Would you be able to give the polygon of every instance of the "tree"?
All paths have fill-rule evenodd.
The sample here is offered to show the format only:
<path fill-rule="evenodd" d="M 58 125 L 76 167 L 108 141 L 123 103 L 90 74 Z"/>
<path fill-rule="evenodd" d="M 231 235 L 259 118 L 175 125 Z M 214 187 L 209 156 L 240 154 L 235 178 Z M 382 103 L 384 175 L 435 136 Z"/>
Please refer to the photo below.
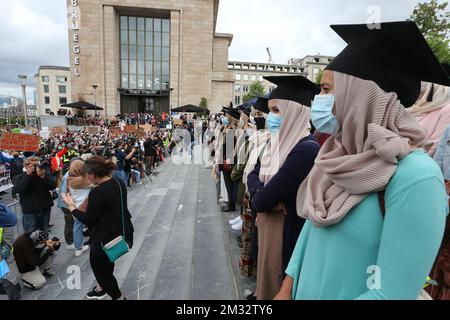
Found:
<path fill-rule="evenodd" d="M 315 78 L 315 82 L 320 85 L 321 81 L 324 71 L 323 69 L 320 69 Z"/>
<path fill-rule="evenodd" d="M 442 63 L 450 63 L 450 40 L 448 36 L 450 32 L 450 12 L 447 10 L 448 2 L 444 2 L 440 4 L 435 0 L 431 0 L 430 2 L 420 3 L 415 7 L 411 16 L 410 19 L 416 23 L 426 39 L 428 43 L 438 59 Z"/>
<path fill-rule="evenodd" d="M 199 107 L 207 109 L 208 105 L 208 102 L 206 98 L 204 97 L 202 97 L 200 102 Z"/>
<path fill-rule="evenodd" d="M 254 82 L 250 85 L 249 92 L 245 95 L 243 97 L 243 103 L 245 103 L 251 100 L 257 95 L 264 95 L 265 93 L 265 89 L 263 85 L 260 82 L 256 81 L 258 82 Z"/>

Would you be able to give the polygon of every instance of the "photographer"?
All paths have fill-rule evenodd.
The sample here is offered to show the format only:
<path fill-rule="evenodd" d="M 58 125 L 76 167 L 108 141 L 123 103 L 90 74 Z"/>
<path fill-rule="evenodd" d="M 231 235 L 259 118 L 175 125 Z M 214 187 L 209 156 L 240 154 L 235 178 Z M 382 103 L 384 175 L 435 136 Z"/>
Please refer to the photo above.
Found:
<path fill-rule="evenodd" d="M 39 157 L 29 157 L 24 162 L 24 170 L 25 172 L 18 176 L 13 191 L 20 194 L 20 199 L 23 215 L 23 225 L 25 232 L 36 230 L 48 231 L 48 225 L 50 218 L 51 207 L 53 206 L 53 198 L 50 191 L 56 189 L 56 184 L 49 174 L 42 168 Z"/>
<path fill-rule="evenodd" d="M 61 244 L 58 238 L 48 239 L 48 233 L 38 230 L 25 233 L 16 240 L 13 245 L 14 250 L 13 252 L 15 260 L 23 281 L 24 286 L 36 290 L 40 289 L 45 285 L 46 281 L 45 276 L 51 277 L 55 275 L 52 267 L 55 251 L 59 250 Z"/>

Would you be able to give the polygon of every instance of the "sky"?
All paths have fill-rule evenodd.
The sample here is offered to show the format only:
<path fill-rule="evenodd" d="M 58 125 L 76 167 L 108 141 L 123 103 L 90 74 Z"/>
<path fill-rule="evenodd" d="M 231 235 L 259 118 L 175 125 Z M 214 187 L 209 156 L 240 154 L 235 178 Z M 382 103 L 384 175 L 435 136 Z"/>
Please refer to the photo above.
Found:
<path fill-rule="evenodd" d="M 268 62 L 266 48 L 270 48 L 274 63 L 285 63 L 291 58 L 301 58 L 309 54 L 337 55 L 346 45 L 328 26 L 332 24 L 373 22 L 374 17 L 384 21 L 404 20 L 408 18 L 417 4 L 426 0 L 252 0 L 221 0 L 216 31 L 223 33 L 233 33 L 234 37 L 229 53 L 229 60 L 256 62 Z M 68 34 L 66 0 L 0 0 L 0 95 L 22 96 L 17 74 L 24 74 L 28 76 L 27 100 L 32 102 L 34 86 L 34 75 L 40 65 L 52 65 L 69 66 Z"/>

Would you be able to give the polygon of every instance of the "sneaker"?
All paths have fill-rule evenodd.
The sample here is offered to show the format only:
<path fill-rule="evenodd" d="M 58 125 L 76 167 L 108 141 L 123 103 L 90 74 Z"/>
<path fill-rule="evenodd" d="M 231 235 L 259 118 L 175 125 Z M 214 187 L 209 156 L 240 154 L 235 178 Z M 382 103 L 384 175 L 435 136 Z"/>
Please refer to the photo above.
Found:
<path fill-rule="evenodd" d="M 239 221 L 239 222 L 231 226 L 233 227 L 230 227 L 234 230 L 238 231 L 242 230 L 243 224 L 242 220 Z"/>
<path fill-rule="evenodd" d="M 232 225 L 236 224 L 237 223 L 241 220 L 241 217 L 239 216 L 229 221 L 229 224 Z"/>
<path fill-rule="evenodd" d="M 77 249 L 75 252 L 75 256 L 78 257 L 82 255 L 85 251 L 89 250 L 90 247 L 88 245 L 84 245 L 81 249 Z"/>
<path fill-rule="evenodd" d="M 69 245 L 67 245 L 66 248 L 68 250 L 75 250 L 75 245 L 73 244 Z"/>
<path fill-rule="evenodd" d="M 42 273 L 43 273 L 44 276 L 51 277 L 55 276 L 56 274 L 53 270 L 52 268 L 48 269 L 44 269 Z"/>
<path fill-rule="evenodd" d="M 86 295 L 87 299 L 94 300 L 100 300 L 104 299 L 107 295 L 105 291 L 103 290 L 100 292 L 97 291 L 95 286 L 95 288 L 93 290 Z"/>

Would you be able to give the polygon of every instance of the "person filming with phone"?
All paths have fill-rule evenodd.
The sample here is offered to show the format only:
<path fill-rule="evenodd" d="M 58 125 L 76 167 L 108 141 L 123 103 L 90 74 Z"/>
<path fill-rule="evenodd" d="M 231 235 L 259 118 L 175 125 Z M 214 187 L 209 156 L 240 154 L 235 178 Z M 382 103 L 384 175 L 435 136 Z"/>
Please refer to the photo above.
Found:
<path fill-rule="evenodd" d="M 20 196 L 20 202 L 23 214 L 23 226 L 25 233 L 34 231 L 35 230 L 40 230 L 44 232 L 48 232 L 48 225 L 50 218 L 51 208 L 54 204 L 54 202 L 51 191 L 56 189 L 56 184 L 49 173 L 42 167 L 40 158 L 36 157 L 30 157 L 24 160 L 24 172 L 16 178 L 16 183 L 13 189 L 13 193 L 18 193 Z"/>

